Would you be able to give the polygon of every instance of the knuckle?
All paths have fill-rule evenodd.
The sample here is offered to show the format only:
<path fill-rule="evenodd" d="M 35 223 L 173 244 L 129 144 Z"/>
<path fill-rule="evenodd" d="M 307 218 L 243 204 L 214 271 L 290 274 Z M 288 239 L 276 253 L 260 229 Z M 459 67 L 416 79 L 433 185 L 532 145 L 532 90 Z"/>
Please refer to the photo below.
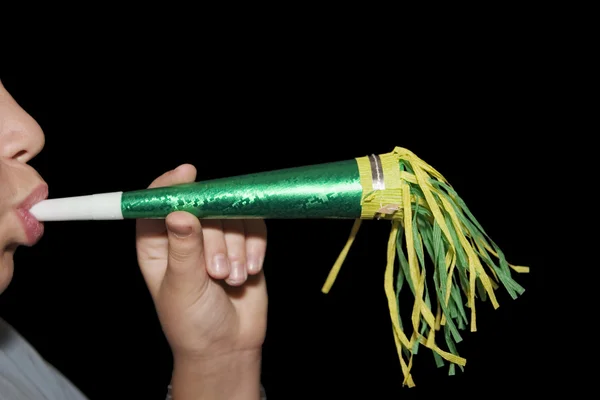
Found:
<path fill-rule="evenodd" d="M 169 249 L 169 253 L 170 259 L 175 262 L 180 263 L 186 262 L 190 257 L 190 251 L 186 249 L 178 247 L 177 247 Z"/>

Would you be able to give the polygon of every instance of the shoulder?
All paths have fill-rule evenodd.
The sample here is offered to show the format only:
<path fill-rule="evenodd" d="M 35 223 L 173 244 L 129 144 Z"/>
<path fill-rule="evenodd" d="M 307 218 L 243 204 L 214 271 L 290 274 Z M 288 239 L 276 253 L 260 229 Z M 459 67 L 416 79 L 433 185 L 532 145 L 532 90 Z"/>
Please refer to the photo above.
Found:
<path fill-rule="evenodd" d="M 9 357 L 17 356 L 23 351 L 32 351 L 33 349 L 30 344 L 26 342 L 12 326 L 2 318 L 0 318 L 0 356 Z"/>
<path fill-rule="evenodd" d="M 43 358 L 8 322 L 0 318 L 0 400 L 7 398 L 51 400 L 85 400 L 83 394 L 76 388 L 61 374 L 50 365 Z"/>

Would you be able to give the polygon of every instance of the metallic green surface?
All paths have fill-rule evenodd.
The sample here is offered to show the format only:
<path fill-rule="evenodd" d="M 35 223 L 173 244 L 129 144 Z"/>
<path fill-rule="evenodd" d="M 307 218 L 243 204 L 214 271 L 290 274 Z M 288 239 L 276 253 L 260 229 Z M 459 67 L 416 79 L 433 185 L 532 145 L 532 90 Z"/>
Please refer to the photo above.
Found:
<path fill-rule="evenodd" d="M 357 163 L 355 159 L 351 160 L 272 171 L 218 179 L 162 188 L 147 189 L 123 193 L 122 210 L 124 218 L 164 218 L 173 211 L 187 211 L 201 218 L 261 218 L 284 219 L 323 218 L 339 218 L 352 219 L 359 218 L 361 214 L 360 202 L 362 191 Z"/>

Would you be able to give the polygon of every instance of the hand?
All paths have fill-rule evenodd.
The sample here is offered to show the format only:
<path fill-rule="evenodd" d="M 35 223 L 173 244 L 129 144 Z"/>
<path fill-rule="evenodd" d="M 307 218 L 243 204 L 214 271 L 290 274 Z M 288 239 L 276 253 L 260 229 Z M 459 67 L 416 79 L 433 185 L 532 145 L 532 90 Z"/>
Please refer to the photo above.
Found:
<path fill-rule="evenodd" d="M 266 227 L 263 220 L 200 220 L 191 214 L 184 212 L 173 212 L 164 220 L 138 220 L 136 226 L 136 242 L 138 262 L 155 304 L 160 321 L 173 353 L 176 369 L 179 364 L 182 370 L 200 372 L 219 366 L 230 368 L 228 360 L 238 365 L 244 357 L 259 358 L 266 331 L 267 303 L 266 284 L 262 267 L 266 249 Z M 157 187 L 192 182 L 196 179 L 196 169 L 192 165 L 184 164 L 156 179 L 149 187 Z"/>

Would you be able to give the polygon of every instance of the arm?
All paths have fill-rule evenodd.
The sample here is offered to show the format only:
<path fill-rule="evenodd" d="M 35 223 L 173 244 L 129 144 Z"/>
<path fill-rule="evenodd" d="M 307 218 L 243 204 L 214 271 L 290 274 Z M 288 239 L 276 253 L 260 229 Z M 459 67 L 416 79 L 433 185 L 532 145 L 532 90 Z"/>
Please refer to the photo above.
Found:
<path fill-rule="evenodd" d="M 261 370 L 261 354 L 257 351 L 250 351 L 242 353 L 238 353 L 222 356 L 217 359 L 195 360 L 176 360 L 171 385 L 172 398 L 178 400 L 201 400 L 205 399 L 218 400 L 261 400 L 261 392 L 260 376 Z"/>

